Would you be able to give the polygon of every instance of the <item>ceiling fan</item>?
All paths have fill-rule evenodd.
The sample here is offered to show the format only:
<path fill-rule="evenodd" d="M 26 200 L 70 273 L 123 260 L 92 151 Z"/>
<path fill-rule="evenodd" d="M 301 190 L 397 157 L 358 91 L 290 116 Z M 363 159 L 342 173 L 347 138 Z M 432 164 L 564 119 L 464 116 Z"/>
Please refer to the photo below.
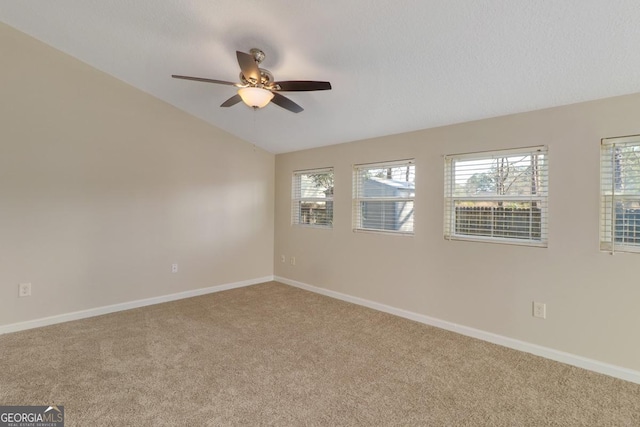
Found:
<path fill-rule="evenodd" d="M 222 103 L 220 107 L 230 107 L 242 101 L 247 105 L 255 109 L 262 108 L 271 102 L 285 109 L 295 113 L 303 111 L 302 107 L 290 99 L 279 93 L 284 92 L 331 90 L 331 82 L 298 80 L 275 82 L 271 72 L 263 68 L 259 68 L 259 64 L 264 60 L 265 55 L 262 50 L 254 48 L 248 53 L 236 51 L 238 62 L 241 70 L 240 75 L 240 83 L 204 78 L 179 75 L 172 75 L 173 78 L 234 86 L 238 88 L 238 93 Z"/>

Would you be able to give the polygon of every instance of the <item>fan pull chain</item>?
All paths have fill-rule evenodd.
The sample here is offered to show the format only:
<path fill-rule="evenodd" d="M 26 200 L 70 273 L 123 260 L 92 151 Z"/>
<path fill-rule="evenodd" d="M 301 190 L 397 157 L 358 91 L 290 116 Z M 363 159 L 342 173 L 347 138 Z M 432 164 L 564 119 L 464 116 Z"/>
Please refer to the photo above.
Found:
<path fill-rule="evenodd" d="M 256 135 L 256 124 L 257 110 L 255 107 L 253 110 L 253 138 L 252 138 L 254 142 L 255 141 Z M 255 142 L 253 144 L 253 149 L 254 153 L 256 151 L 256 147 Z"/>

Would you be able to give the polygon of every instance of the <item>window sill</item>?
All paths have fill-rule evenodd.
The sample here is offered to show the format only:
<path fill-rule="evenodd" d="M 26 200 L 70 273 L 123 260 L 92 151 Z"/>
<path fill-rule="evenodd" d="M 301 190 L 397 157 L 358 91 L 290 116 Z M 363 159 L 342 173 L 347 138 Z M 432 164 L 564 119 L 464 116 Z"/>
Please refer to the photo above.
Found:
<path fill-rule="evenodd" d="M 401 232 L 384 230 L 368 229 L 356 228 L 352 230 L 355 233 L 365 233 L 374 234 L 389 235 L 405 237 L 414 237 L 414 232 Z"/>
<path fill-rule="evenodd" d="M 476 237 L 457 235 L 450 236 L 444 236 L 444 239 L 448 241 L 465 241 L 482 243 L 499 244 L 518 246 L 524 246 L 544 248 L 548 248 L 548 242 L 536 241 L 520 239 L 497 238 L 485 237 Z"/>
<path fill-rule="evenodd" d="M 306 228 L 309 229 L 315 229 L 332 230 L 334 226 L 330 225 L 323 225 L 303 224 L 291 224 L 292 227 Z"/>

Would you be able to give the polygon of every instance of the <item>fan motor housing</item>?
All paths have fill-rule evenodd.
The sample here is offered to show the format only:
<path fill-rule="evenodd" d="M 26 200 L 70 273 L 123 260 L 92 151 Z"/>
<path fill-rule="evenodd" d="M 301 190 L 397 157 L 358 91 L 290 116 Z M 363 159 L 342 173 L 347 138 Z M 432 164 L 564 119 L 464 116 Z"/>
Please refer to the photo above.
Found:
<path fill-rule="evenodd" d="M 260 75 L 260 82 L 254 82 L 247 80 L 241 71 L 239 77 L 242 83 L 246 85 L 252 86 L 265 87 L 272 87 L 274 80 L 273 74 L 268 70 L 259 67 Z"/>

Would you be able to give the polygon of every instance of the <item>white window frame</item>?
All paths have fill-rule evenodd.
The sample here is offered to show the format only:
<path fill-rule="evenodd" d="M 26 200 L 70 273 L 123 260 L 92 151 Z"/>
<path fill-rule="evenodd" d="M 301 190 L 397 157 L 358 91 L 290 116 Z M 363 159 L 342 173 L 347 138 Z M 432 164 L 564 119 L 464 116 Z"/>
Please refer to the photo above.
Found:
<path fill-rule="evenodd" d="M 444 225 L 444 239 L 451 240 L 470 241 L 540 247 L 548 247 L 548 146 L 537 146 L 513 149 L 445 155 Z M 539 171 L 540 184 L 536 195 L 527 195 L 521 196 L 492 194 L 473 196 L 458 196 L 454 194 L 456 177 L 455 166 L 457 161 L 469 161 L 488 162 L 494 159 L 532 155 L 543 154 L 543 170 Z M 540 208 L 540 239 L 507 237 L 503 236 L 467 234 L 456 233 L 456 203 L 461 202 L 480 202 L 478 201 L 495 202 L 535 202 Z M 533 235 L 532 221 L 530 218 L 530 227 L 529 236 Z"/>
<path fill-rule="evenodd" d="M 415 232 L 414 222 L 415 214 L 415 159 L 406 159 L 400 160 L 373 163 L 359 164 L 353 164 L 353 184 L 352 207 L 352 226 L 354 232 L 362 232 L 386 234 L 406 236 L 413 236 Z M 383 169 L 395 167 L 406 167 L 413 166 L 413 175 L 414 191 L 412 197 L 366 197 L 361 193 L 360 174 L 361 170 L 378 169 Z M 364 219 L 361 206 L 363 202 L 409 202 L 413 203 L 414 209 L 411 222 L 411 231 L 382 229 L 380 228 L 365 228 L 362 223 Z"/>
<path fill-rule="evenodd" d="M 302 175 L 323 174 L 330 174 L 334 177 L 334 171 L 333 167 L 328 167 L 326 168 L 300 170 L 294 171 L 292 175 L 292 187 L 291 224 L 296 226 L 329 229 L 333 228 L 334 209 L 333 208 L 333 192 L 330 196 L 322 197 L 302 197 L 301 185 Z M 314 203 L 316 202 L 331 203 L 331 218 L 329 223 L 325 224 L 312 224 L 300 222 L 301 216 L 301 203 L 305 202 Z"/>
<path fill-rule="evenodd" d="M 640 190 L 630 191 L 624 189 L 623 174 L 629 174 L 634 179 L 640 179 L 640 172 L 639 168 L 631 169 L 622 166 L 621 176 L 616 177 L 616 149 L 633 149 L 637 147 L 640 154 L 640 135 L 629 136 L 607 138 L 601 139 L 600 159 L 600 250 L 612 253 L 619 252 L 640 253 L 640 243 L 630 243 L 624 241 L 625 228 L 628 232 L 628 222 L 626 215 L 622 214 L 622 224 L 620 224 L 616 210 L 616 205 L 633 203 L 640 206 Z M 638 227 L 637 213 L 633 212 L 634 225 Z M 619 233 L 622 235 L 619 242 L 613 236 Z M 640 239 L 640 229 L 636 233 Z M 624 210 L 639 210 L 636 208 Z"/>

